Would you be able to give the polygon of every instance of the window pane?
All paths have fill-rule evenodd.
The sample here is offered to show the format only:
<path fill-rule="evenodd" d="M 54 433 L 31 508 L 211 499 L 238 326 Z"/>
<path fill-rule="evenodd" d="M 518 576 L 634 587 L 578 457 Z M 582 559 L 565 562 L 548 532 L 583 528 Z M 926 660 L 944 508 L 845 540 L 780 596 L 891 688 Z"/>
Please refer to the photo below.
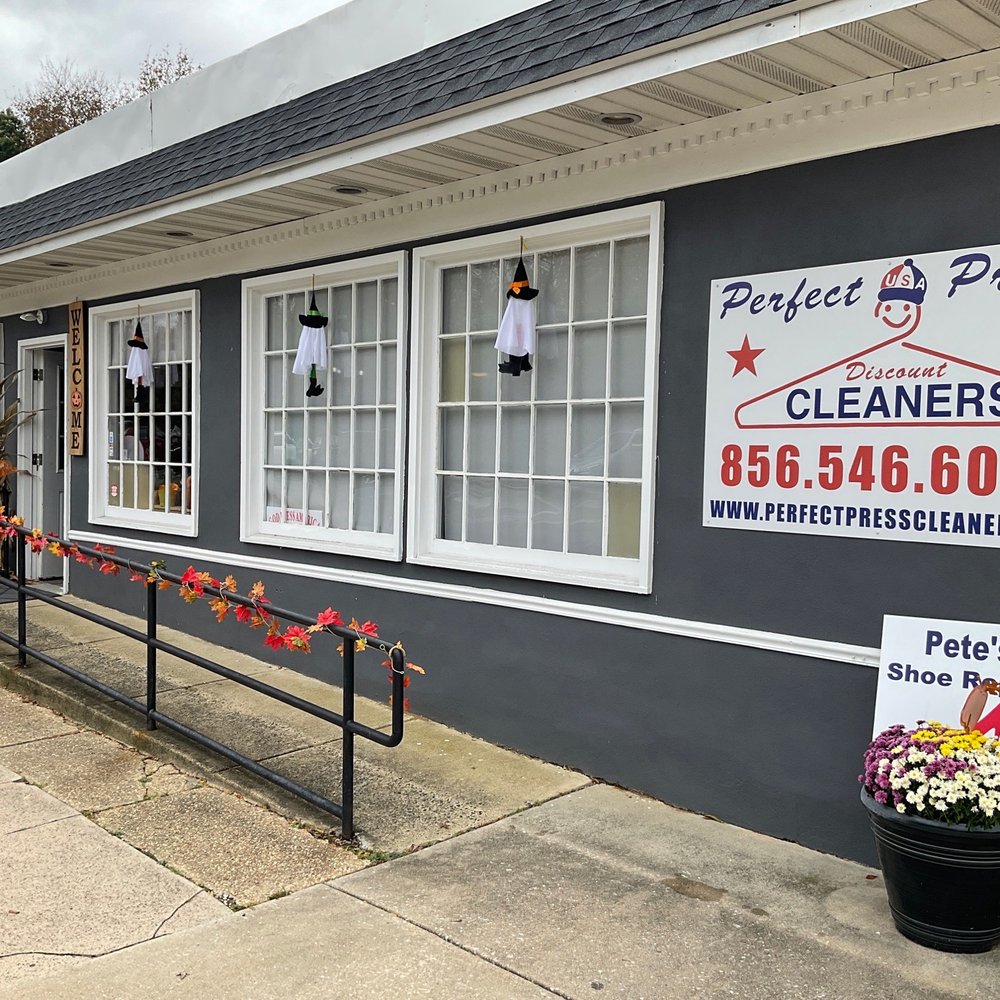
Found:
<path fill-rule="evenodd" d="M 326 410 L 308 414 L 305 464 L 311 466 L 325 466 L 327 455 L 327 415 Z"/>
<path fill-rule="evenodd" d="M 607 341 L 607 326 L 603 325 L 596 327 L 575 327 L 573 338 L 573 396 L 578 399 L 595 398 L 604 398 L 606 391 Z"/>
<path fill-rule="evenodd" d="M 568 332 L 566 328 L 538 331 L 538 350 L 533 359 L 536 400 L 562 400 L 567 398 L 568 342 Z"/>
<path fill-rule="evenodd" d="M 278 520 L 277 512 L 283 504 L 282 487 L 282 472 L 278 470 L 265 470 L 265 503 L 266 507 L 265 516 L 266 520 Z"/>
<path fill-rule="evenodd" d="M 466 541 L 493 544 L 494 503 L 495 481 L 491 478 L 476 477 L 468 479 L 468 497 L 466 531 Z"/>
<path fill-rule="evenodd" d="M 351 475 L 346 472 L 334 472 L 329 475 L 330 503 L 330 527 L 338 529 L 347 529 L 350 522 L 350 503 Z"/>
<path fill-rule="evenodd" d="M 374 469 L 375 465 L 376 431 L 376 416 L 375 411 L 356 411 L 354 421 L 354 468 Z M 372 480 L 372 488 L 374 488 L 374 480 Z"/>
<path fill-rule="evenodd" d="M 613 316 L 642 316 L 646 314 L 647 279 L 648 269 L 648 237 L 616 241 L 614 249 Z"/>
<path fill-rule="evenodd" d="M 306 312 L 306 299 L 304 291 L 285 295 L 285 310 L 284 314 L 285 328 L 285 348 L 293 351 L 297 349 L 298 343 L 302 328 L 302 324 L 298 317 Z"/>
<path fill-rule="evenodd" d="M 375 522 L 374 512 L 375 504 L 375 476 L 371 474 L 358 474 L 353 477 L 353 518 L 352 529 L 360 531 L 375 531 Z"/>
<path fill-rule="evenodd" d="M 548 406 L 537 409 L 535 420 L 534 474 L 539 475 L 564 476 L 566 471 L 566 434 L 567 408 L 563 406 Z"/>
<path fill-rule="evenodd" d="M 531 397 L 534 372 L 530 372 L 519 376 L 500 375 L 501 400 L 508 402 L 527 402 Z"/>
<path fill-rule="evenodd" d="M 530 445 L 530 410 L 526 407 L 505 407 L 501 413 L 500 471 L 526 473 L 528 469 Z"/>
<path fill-rule="evenodd" d="M 588 483 L 572 482 L 570 487 L 569 534 L 568 551 L 576 553 L 602 555 L 603 515 L 603 497 L 604 485 L 600 483 Z"/>
<path fill-rule="evenodd" d="M 466 266 L 445 269 L 442 273 L 443 287 L 443 318 L 442 333 L 448 333 L 465 332 L 468 328 L 466 324 L 467 284 L 467 271 Z"/>
<path fill-rule="evenodd" d="M 367 282 L 356 285 L 356 302 L 357 310 L 354 343 L 374 341 L 378 339 L 378 282 Z"/>
<path fill-rule="evenodd" d="M 394 485 L 395 479 L 393 475 L 380 474 L 378 478 L 378 532 L 390 534 L 394 531 Z"/>
<path fill-rule="evenodd" d="M 440 507 L 440 516 L 441 520 L 439 537 L 444 539 L 461 541 L 462 537 L 463 483 L 462 477 L 448 476 L 439 477 L 441 490 Z"/>
<path fill-rule="evenodd" d="M 644 392 L 645 362 L 645 321 L 614 323 L 612 331 L 611 370 L 611 397 L 642 397 Z"/>
<path fill-rule="evenodd" d="M 396 278 L 382 280 L 379 285 L 380 295 L 380 340 L 397 340 L 398 336 L 398 283 Z"/>
<path fill-rule="evenodd" d="M 266 350 L 281 350 L 283 346 L 283 296 L 278 295 L 266 298 L 265 317 L 266 328 L 265 337 Z"/>
<path fill-rule="evenodd" d="M 351 422 L 351 415 L 349 411 L 336 411 L 331 414 L 331 420 L 329 464 L 333 467 L 350 468 Z"/>
<path fill-rule="evenodd" d="M 352 306 L 353 296 L 351 284 L 332 289 L 332 308 L 330 316 L 330 322 L 327 328 L 331 344 L 343 345 L 350 344 L 352 340 L 353 322 L 353 310 Z"/>
<path fill-rule="evenodd" d="M 330 370 L 328 390 L 330 394 L 330 400 L 333 405 L 350 405 L 351 401 L 352 370 L 353 360 L 353 351 L 349 348 L 335 348 L 329 353 L 330 365 Z"/>
<path fill-rule="evenodd" d="M 286 471 L 285 476 L 285 502 L 289 511 L 301 511 L 303 507 L 303 473 L 299 471 Z"/>
<path fill-rule="evenodd" d="M 609 244 L 577 248 L 575 252 L 574 295 L 574 306 L 573 317 L 575 321 L 602 319 L 608 317 L 609 269 Z"/>
<path fill-rule="evenodd" d="M 121 495 L 122 467 L 119 463 L 110 463 L 108 467 L 108 503 L 112 506 L 120 506 L 122 501 Z"/>
<path fill-rule="evenodd" d="M 440 400 L 444 402 L 465 401 L 466 347 L 465 337 L 445 339 L 441 343 L 441 363 Z"/>
<path fill-rule="evenodd" d="M 383 404 L 396 402 L 396 377 L 397 355 L 396 347 L 386 345 L 379 348 L 380 355 L 379 362 L 379 402 Z"/>
<path fill-rule="evenodd" d="M 265 396 L 264 403 L 265 407 L 280 407 L 282 403 L 282 388 L 285 360 L 284 354 L 266 356 L 265 361 L 266 376 L 265 381 Z"/>
<path fill-rule="evenodd" d="M 307 498 L 306 511 L 307 515 L 306 523 L 311 525 L 325 527 L 326 523 L 325 509 L 326 499 L 326 472 L 310 472 L 306 474 L 307 479 L 306 488 Z"/>
<path fill-rule="evenodd" d="M 565 483 L 544 480 L 535 482 L 533 486 L 532 535 L 531 548 L 536 549 L 563 552 Z"/>
<path fill-rule="evenodd" d="M 395 469 L 395 412 L 390 409 L 384 409 L 379 412 L 379 444 L 378 467 L 382 469 Z"/>
<path fill-rule="evenodd" d="M 640 479 L 642 470 L 642 420 L 643 406 L 638 403 L 623 403 L 611 405 L 611 420 L 609 446 L 609 476 L 615 477 Z"/>
<path fill-rule="evenodd" d="M 285 423 L 285 438 L 284 443 L 285 447 L 284 462 L 286 466 L 303 464 L 304 454 L 304 421 L 302 412 L 287 412 Z"/>
<path fill-rule="evenodd" d="M 492 408 L 477 407 L 469 409 L 469 427 L 468 472 L 496 472 L 496 411 Z"/>
<path fill-rule="evenodd" d="M 528 497 L 528 481 L 501 479 L 499 485 L 498 534 L 497 544 L 527 548 Z"/>
<path fill-rule="evenodd" d="M 441 469 L 449 471 L 461 471 L 463 467 L 464 441 L 464 410 L 460 408 L 449 408 L 441 411 L 440 418 L 440 451 L 439 460 Z"/>
<path fill-rule="evenodd" d="M 374 405 L 376 401 L 378 377 L 377 366 L 377 347 L 358 347 L 355 352 L 355 405 Z"/>
<path fill-rule="evenodd" d="M 268 413 L 265 418 L 266 454 L 266 465 L 284 465 L 284 444 L 283 421 L 281 413 Z"/>
<path fill-rule="evenodd" d="M 539 326 L 555 323 L 566 323 L 569 318 L 570 250 L 553 252 L 540 254 L 536 257 L 538 264 L 538 289 L 543 290 L 536 300 L 538 311 L 537 321 Z"/>
<path fill-rule="evenodd" d="M 570 472 L 575 475 L 596 476 L 603 476 L 605 472 L 604 460 L 605 456 L 605 409 L 603 405 L 591 405 L 587 406 L 573 406 L 572 411 L 572 441 L 570 461 Z"/>
<path fill-rule="evenodd" d="M 121 380 L 122 374 L 120 369 L 114 368 L 109 370 L 108 387 L 108 410 L 109 414 L 119 413 L 121 401 Z"/>
<path fill-rule="evenodd" d="M 609 492 L 608 529 L 608 555 L 623 558 L 638 558 L 639 554 L 641 499 L 641 483 L 611 483 L 608 488 Z"/>
<path fill-rule="evenodd" d="M 470 379 L 469 388 L 471 401 L 491 401 L 497 399 L 498 353 L 494 347 L 495 335 L 491 335 L 470 337 Z"/>
<path fill-rule="evenodd" d="M 470 330 L 484 330 L 497 331 L 499 322 L 498 311 L 500 290 L 499 285 L 499 260 L 471 265 L 471 305 Z"/>

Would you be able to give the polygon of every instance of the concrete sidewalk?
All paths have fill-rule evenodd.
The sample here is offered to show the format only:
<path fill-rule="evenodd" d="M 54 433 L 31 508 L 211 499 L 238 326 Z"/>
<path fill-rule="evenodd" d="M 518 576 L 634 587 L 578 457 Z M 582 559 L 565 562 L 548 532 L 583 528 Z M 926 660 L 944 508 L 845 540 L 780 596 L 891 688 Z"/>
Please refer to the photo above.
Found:
<path fill-rule="evenodd" d="M 733 997 L 757 1000 L 935 1000 L 994 997 L 1000 978 L 1000 949 L 983 956 L 950 956 L 913 945 L 894 932 L 878 872 L 701 817 L 493 747 L 424 720 L 414 720 L 402 747 L 376 762 L 390 777 L 370 780 L 381 815 L 368 817 L 369 847 L 332 842 L 277 800 L 258 804 L 225 762 L 211 761 L 164 741 L 162 758 L 137 731 L 139 750 L 10 695 L 0 697 L 0 842 L 4 896 L 0 903 L 0 998 L 317 998 L 339 997 L 504 1000 L 541 997 L 669 1000 L 692 997 Z M 21 672 L 7 666 L 0 676 L 23 691 L 31 678 L 38 694 L 127 735 L 124 716 L 37 665 Z M 203 726 L 228 712 L 230 723 L 250 727 L 255 718 L 217 682 L 186 675 L 164 677 Z M 283 716 L 263 716 L 267 739 L 286 749 L 278 757 L 335 755 L 336 745 Z M 51 619 L 52 638 L 68 655 L 96 662 L 122 651 L 82 634 L 72 646 Z M 240 668 L 265 672 L 271 682 L 286 673 L 244 658 Z M 461 819 L 446 829 L 440 807 L 454 801 Z M 127 673 L 127 661 L 112 658 L 99 669 Z M 316 683 L 293 675 L 283 680 L 311 691 Z M 394 848 L 438 842 L 393 858 Z M 46 789 L 11 781 L 13 771 Z M 374 719 L 385 708 L 367 705 Z"/>

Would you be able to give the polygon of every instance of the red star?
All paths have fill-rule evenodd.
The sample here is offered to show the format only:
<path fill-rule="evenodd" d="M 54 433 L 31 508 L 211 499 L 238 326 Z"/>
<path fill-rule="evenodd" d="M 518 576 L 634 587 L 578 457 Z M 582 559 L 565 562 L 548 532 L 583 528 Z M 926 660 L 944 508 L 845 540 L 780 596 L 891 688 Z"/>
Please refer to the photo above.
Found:
<path fill-rule="evenodd" d="M 737 361 L 732 375 L 735 376 L 745 369 L 755 376 L 757 375 L 755 364 L 756 358 L 763 353 L 765 349 L 754 349 L 750 347 L 748 335 L 745 335 L 740 349 L 726 352 Z"/>

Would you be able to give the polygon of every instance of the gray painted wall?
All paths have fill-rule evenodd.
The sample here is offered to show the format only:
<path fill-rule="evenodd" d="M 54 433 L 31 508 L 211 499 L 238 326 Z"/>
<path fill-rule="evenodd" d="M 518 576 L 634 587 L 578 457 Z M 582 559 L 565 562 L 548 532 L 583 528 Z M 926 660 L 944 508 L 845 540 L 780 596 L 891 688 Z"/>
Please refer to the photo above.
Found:
<path fill-rule="evenodd" d="M 652 595 L 634 595 L 378 562 L 377 571 L 793 634 L 877 646 L 884 613 L 995 620 L 996 552 L 985 549 L 701 528 L 702 461 L 710 282 L 713 278 L 1000 242 L 1000 207 L 991 178 L 1000 155 L 1000 129 L 991 128 L 683 189 L 667 193 L 654 588 Z M 411 690 L 416 711 L 494 740 L 691 808 L 804 844 L 871 862 L 874 852 L 859 805 L 855 775 L 870 732 L 876 675 L 869 669 L 548 616 L 267 574 L 275 603 L 309 610 L 332 606 L 381 622 L 384 633 L 403 638 L 412 657 L 431 669 Z M 203 449 L 200 546 L 370 570 L 367 560 L 239 544 L 237 540 L 240 416 L 235 404 L 239 365 L 241 276 L 202 283 Z M 208 610 L 163 600 L 160 619 L 263 655 L 259 635 L 216 625 Z M 86 528 L 86 461 L 73 461 L 73 527 Z M 105 579 L 74 566 L 73 591 L 96 600 L 108 600 Z M 286 664 L 323 676 L 325 660 L 287 655 Z M 120 607 L 138 612 L 142 589 L 122 583 Z M 365 690 L 382 698 L 385 681 L 374 659 Z M 23 324 L 8 323 L 8 363 Z M 243 586 L 252 582 L 252 570 L 235 573 Z"/>

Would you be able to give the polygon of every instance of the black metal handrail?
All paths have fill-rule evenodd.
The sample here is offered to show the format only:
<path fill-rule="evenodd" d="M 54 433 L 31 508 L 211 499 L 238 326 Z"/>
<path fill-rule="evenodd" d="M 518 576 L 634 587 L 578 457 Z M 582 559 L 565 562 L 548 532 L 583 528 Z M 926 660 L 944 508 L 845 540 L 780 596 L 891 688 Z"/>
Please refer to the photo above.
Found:
<path fill-rule="evenodd" d="M 403 648 L 345 626 L 327 625 L 324 630 L 343 639 L 340 655 L 343 673 L 342 710 L 340 714 L 157 637 L 157 593 L 160 579 L 181 586 L 182 578 L 159 567 L 138 563 L 102 549 L 94 549 L 53 536 L 45 536 L 46 543 L 54 542 L 66 549 L 145 575 L 146 625 L 145 633 L 69 603 L 26 583 L 27 539 L 33 532 L 22 526 L 7 524 L 18 534 L 16 583 L 0 576 L 0 585 L 17 591 L 17 638 L 0 631 L 0 640 L 18 650 L 18 666 L 26 666 L 28 655 L 144 715 L 149 731 L 162 725 L 211 750 L 340 819 L 342 836 L 346 841 L 354 838 L 354 739 L 356 735 L 386 747 L 395 747 L 402 741 L 404 725 L 404 676 L 406 661 Z M 157 652 L 167 653 L 339 727 L 343 732 L 342 749 L 341 803 L 335 802 L 158 710 L 157 705 Z M 35 599 L 142 643 L 146 648 L 146 696 L 145 703 L 27 644 L 27 599 Z M 355 720 L 355 642 L 360 639 L 388 655 L 391 666 L 391 731 L 386 733 Z M 260 602 L 204 582 L 203 592 L 272 617 L 306 626 L 316 625 L 316 618 Z"/>

